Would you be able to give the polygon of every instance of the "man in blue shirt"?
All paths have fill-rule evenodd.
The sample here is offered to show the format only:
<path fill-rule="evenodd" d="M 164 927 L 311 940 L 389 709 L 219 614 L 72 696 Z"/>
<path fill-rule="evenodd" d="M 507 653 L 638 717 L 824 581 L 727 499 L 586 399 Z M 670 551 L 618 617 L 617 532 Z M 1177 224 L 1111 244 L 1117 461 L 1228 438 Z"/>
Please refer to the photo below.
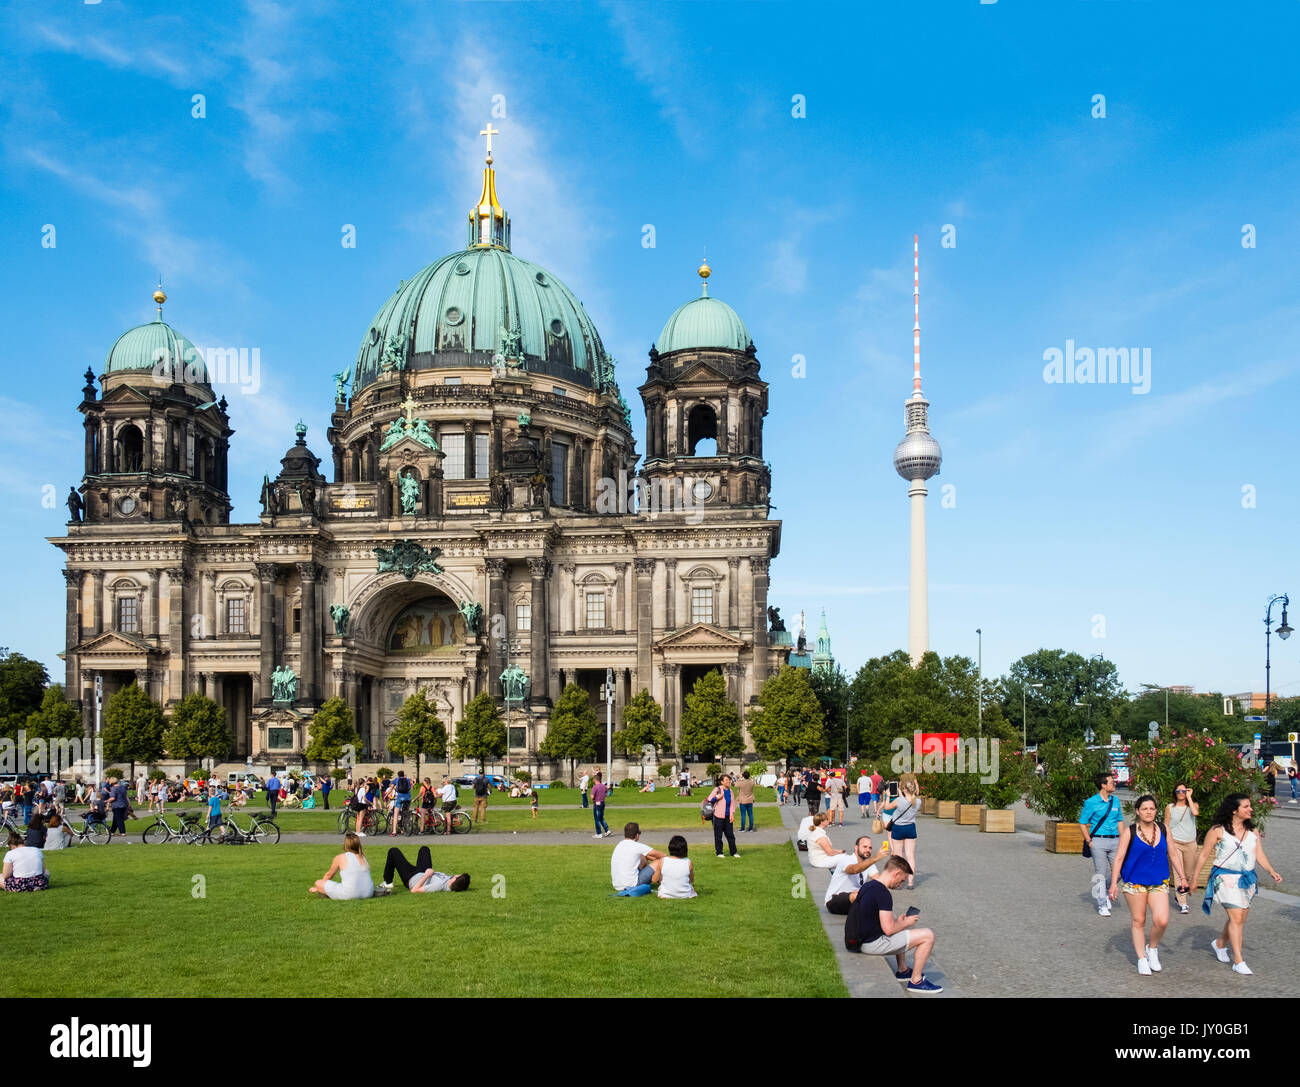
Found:
<path fill-rule="evenodd" d="M 281 782 L 277 775 L 273 772 L 266 785 L 267 793 L 270 806 L 270 817 L 274 819 L 276 812 L 279 797 L 278 795 L 281 788 Z"/>
<path fill-rule="evenodd" d="M 329 810 L 329 795 L 333 788 L 333 781 L 329 774 L 323 776 L 321 784 L 321 790 L 324 808 L 325 810 Z"/>
<path fill-rule="evenodd" d="M 221 827 L 220 837 L 224 837 L 224 827 L 221 813 L 222 807 L 223 794 L 218 788 L 214 787 L 210 789 L 207 803 L 209 811 L 208 828 Z"/>
<path fill-rule="evenodd" d="M 1097 776 L 1098 793 L 1084 803 L 1078 819 L 1085 841 L 1090 845 L 1094 868 L 1093 891 L 1100 917 L 1111 915 L 1108 895 L 1113 865 L 1118 849 L 1121 805 L 1114 795 L 1116 786 L 1114 773 L 1106 772 Z"/>
<path fill-rule="evenodd" d="M 110 778 L 110 808 L 113 820 L 110 830 L 110 838 L 119 833 L 123 839 L 127 839 L 126 820 L 129 809 L 128 791 L 126 785 L 115 778 Z"/>

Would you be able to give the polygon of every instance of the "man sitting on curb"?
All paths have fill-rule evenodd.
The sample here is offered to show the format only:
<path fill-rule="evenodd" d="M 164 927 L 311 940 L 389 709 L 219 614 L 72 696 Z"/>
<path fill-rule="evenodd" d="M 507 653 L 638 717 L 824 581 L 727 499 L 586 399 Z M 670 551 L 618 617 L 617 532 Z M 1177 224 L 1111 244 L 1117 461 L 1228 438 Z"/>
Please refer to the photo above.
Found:
<path fill-rule="evenodd" d="M 861 836 L 856 840 L 853 852 L 842 853 L 834 858 L 834 863 L 830 870 L 832 874 L 825 898 L 825 906 L 831 914 L 847 915 L 852 904 L 866 880 L 879 874 L 877 865 L 888 859 L 888 852 L 884 850 L 877 856 L 871 856 L 872 841 L 869 836 Z"/>
<path fill-rule="evenodd" d="M 867 880 L 850 909 L 845 926 L 845 945 L 848 950 L 873 955 L 894 955 L 896 962 L 895 979 L 907 982 L 907 992 L 914 994 L 935 994 L 944 990 L 930 981 L 923 975 L 923 966 L 936 944 L 933 930 L 916 928 L 917 914 L 907 914 L 896 918 L 892 913 L 892 889 L 896 889 L 913 871 L 905 858 L 896 855 L 890 857 L 879 874 Z M 914 948 L 914 965 L 909 972 L 906 967 L 906 950 Z"/>
<path fill-rule="evenodd" d="M 421 846 L 414 865 L 409 863 L 400 849 L 393 847 L 388 850 L 383 880 L 377 889 L 379 895 L 391 894 L 393 887 L 393 878 L 396 873 L 411 893 L 428 893 L 446 891 L 458 892 L 468 890 L 471 878 L 467 872 L 454 876 L 434 871 L 429 846 Z"/>
<path fill-rule="evenodd" d="M 624 839 L 614 849 L 611 860 L 611 876 L 614 890 L 620 893 L 627 892 L 631 895 L 648 894 L 651 889 L 651 884 L 659 882 L 663 860 L 666 854 L 639 843 L 640 829 L 636 822 L 628 822 L 624 829 Z"/>

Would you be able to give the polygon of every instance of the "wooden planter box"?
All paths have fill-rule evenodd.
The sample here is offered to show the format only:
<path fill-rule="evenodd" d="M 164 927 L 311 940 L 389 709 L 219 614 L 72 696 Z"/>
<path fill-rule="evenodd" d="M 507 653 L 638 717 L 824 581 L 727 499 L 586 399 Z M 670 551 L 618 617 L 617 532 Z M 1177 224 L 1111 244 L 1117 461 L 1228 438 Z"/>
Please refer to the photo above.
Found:
<path fill-rule="evenodd" d="M 933 815 L 937 814 L 939 801 L 936 798 L 924 797 L 921 800 L 921 814 L 926 815 Z"/>
<path fill-rule="evenodd" d="M 955 821 L 957 825 L 972 826 L 977 826 L 981 825 L 982 814 L 986 809 L 984 805 L 972 804 L 958 804 L 955 813 Z"/>
<path fill-rule="evenodd" d="M 980 830 L 984 832 L 1005 833 L 1013 833 L 1015 829 L 1015 809 L 994 809 L 984 808 L 981 813 L 980 824 Z"/>
<path fill-rule="evenodd" d="M 958 806 L 957 802 L 951 801 L 937 801 L 936 814 L 939 819 L 954 819 L 956 814 L 956 810 Z"/>
<path fill-rule="evenodd" d="M 1045 834 L 1045 849 L 1050 852 L 1081 855 L 1083 843 L 1083 829 L 1077 822 L 1062 822 L 1047 819 L 1044 826 Z"/>

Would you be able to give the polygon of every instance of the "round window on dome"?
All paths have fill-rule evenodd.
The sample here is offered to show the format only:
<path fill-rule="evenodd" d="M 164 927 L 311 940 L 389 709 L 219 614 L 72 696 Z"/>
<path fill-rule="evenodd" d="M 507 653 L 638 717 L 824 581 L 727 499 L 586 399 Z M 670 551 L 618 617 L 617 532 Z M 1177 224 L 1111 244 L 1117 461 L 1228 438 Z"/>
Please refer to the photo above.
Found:
<path fill-rule="evenodd" d="M 535 279 L 538 284 L 544 286 L 549 286 L 549 281 L 544 273 L 539 270 L 535 275 Z"/>
<path fill-rule="evenodd" d="M 458 275 L 465 275 L 470 273 L 470 266 L 465 260 L 459 260 L 454 266 L 453 271 Z"/>
<path fill-rule="evenodd" d="M 380 336 L 380 330 L 376 327 L 372 327 L 370 330 L 370 340 L 372 344 L 378 343 Z"/>
<path fill-rule="evenodd" d="M 562 337 L 565 333 L 565 327 L 562 321 L 557 318 L 551 321 L 549 327 L 552 334 L 557 337 Z"/>
<path fill-rule="evenodd" d="M 453 306 L 448 308 L 445 313 L 445 319 L 448 324 L 457 325 L 463 321 L 463 314 L 457 307 Z"/>

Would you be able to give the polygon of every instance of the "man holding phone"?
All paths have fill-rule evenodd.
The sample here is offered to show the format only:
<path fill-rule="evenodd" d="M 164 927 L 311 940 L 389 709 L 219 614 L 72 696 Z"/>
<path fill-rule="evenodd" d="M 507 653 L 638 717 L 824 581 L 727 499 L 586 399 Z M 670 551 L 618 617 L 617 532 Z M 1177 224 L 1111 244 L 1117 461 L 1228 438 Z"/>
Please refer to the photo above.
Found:
<path fill-rule="evenodd" d="M 915 927 L 920 910 L 911 906 L 901 918 L 892 914 L 892 890 L 897 889 L 912 872 L 911 866 L 901 857 L 896 855 L 889 858 L 878 875 L 873 876 L 864 883 L 849 912 L 845 927 L 845 945 L 848 950 L 874 955 L 894 955 L 896 963 L 895 979 L 906 982 L 908 993 L 920 995 L 938 994 L 944 990 L 926 978 L 922 970 L 936 942 L 933 930 Z M 911 971 L 906 968 L 906 952 L 910 948 L 915 952 Z"/>

